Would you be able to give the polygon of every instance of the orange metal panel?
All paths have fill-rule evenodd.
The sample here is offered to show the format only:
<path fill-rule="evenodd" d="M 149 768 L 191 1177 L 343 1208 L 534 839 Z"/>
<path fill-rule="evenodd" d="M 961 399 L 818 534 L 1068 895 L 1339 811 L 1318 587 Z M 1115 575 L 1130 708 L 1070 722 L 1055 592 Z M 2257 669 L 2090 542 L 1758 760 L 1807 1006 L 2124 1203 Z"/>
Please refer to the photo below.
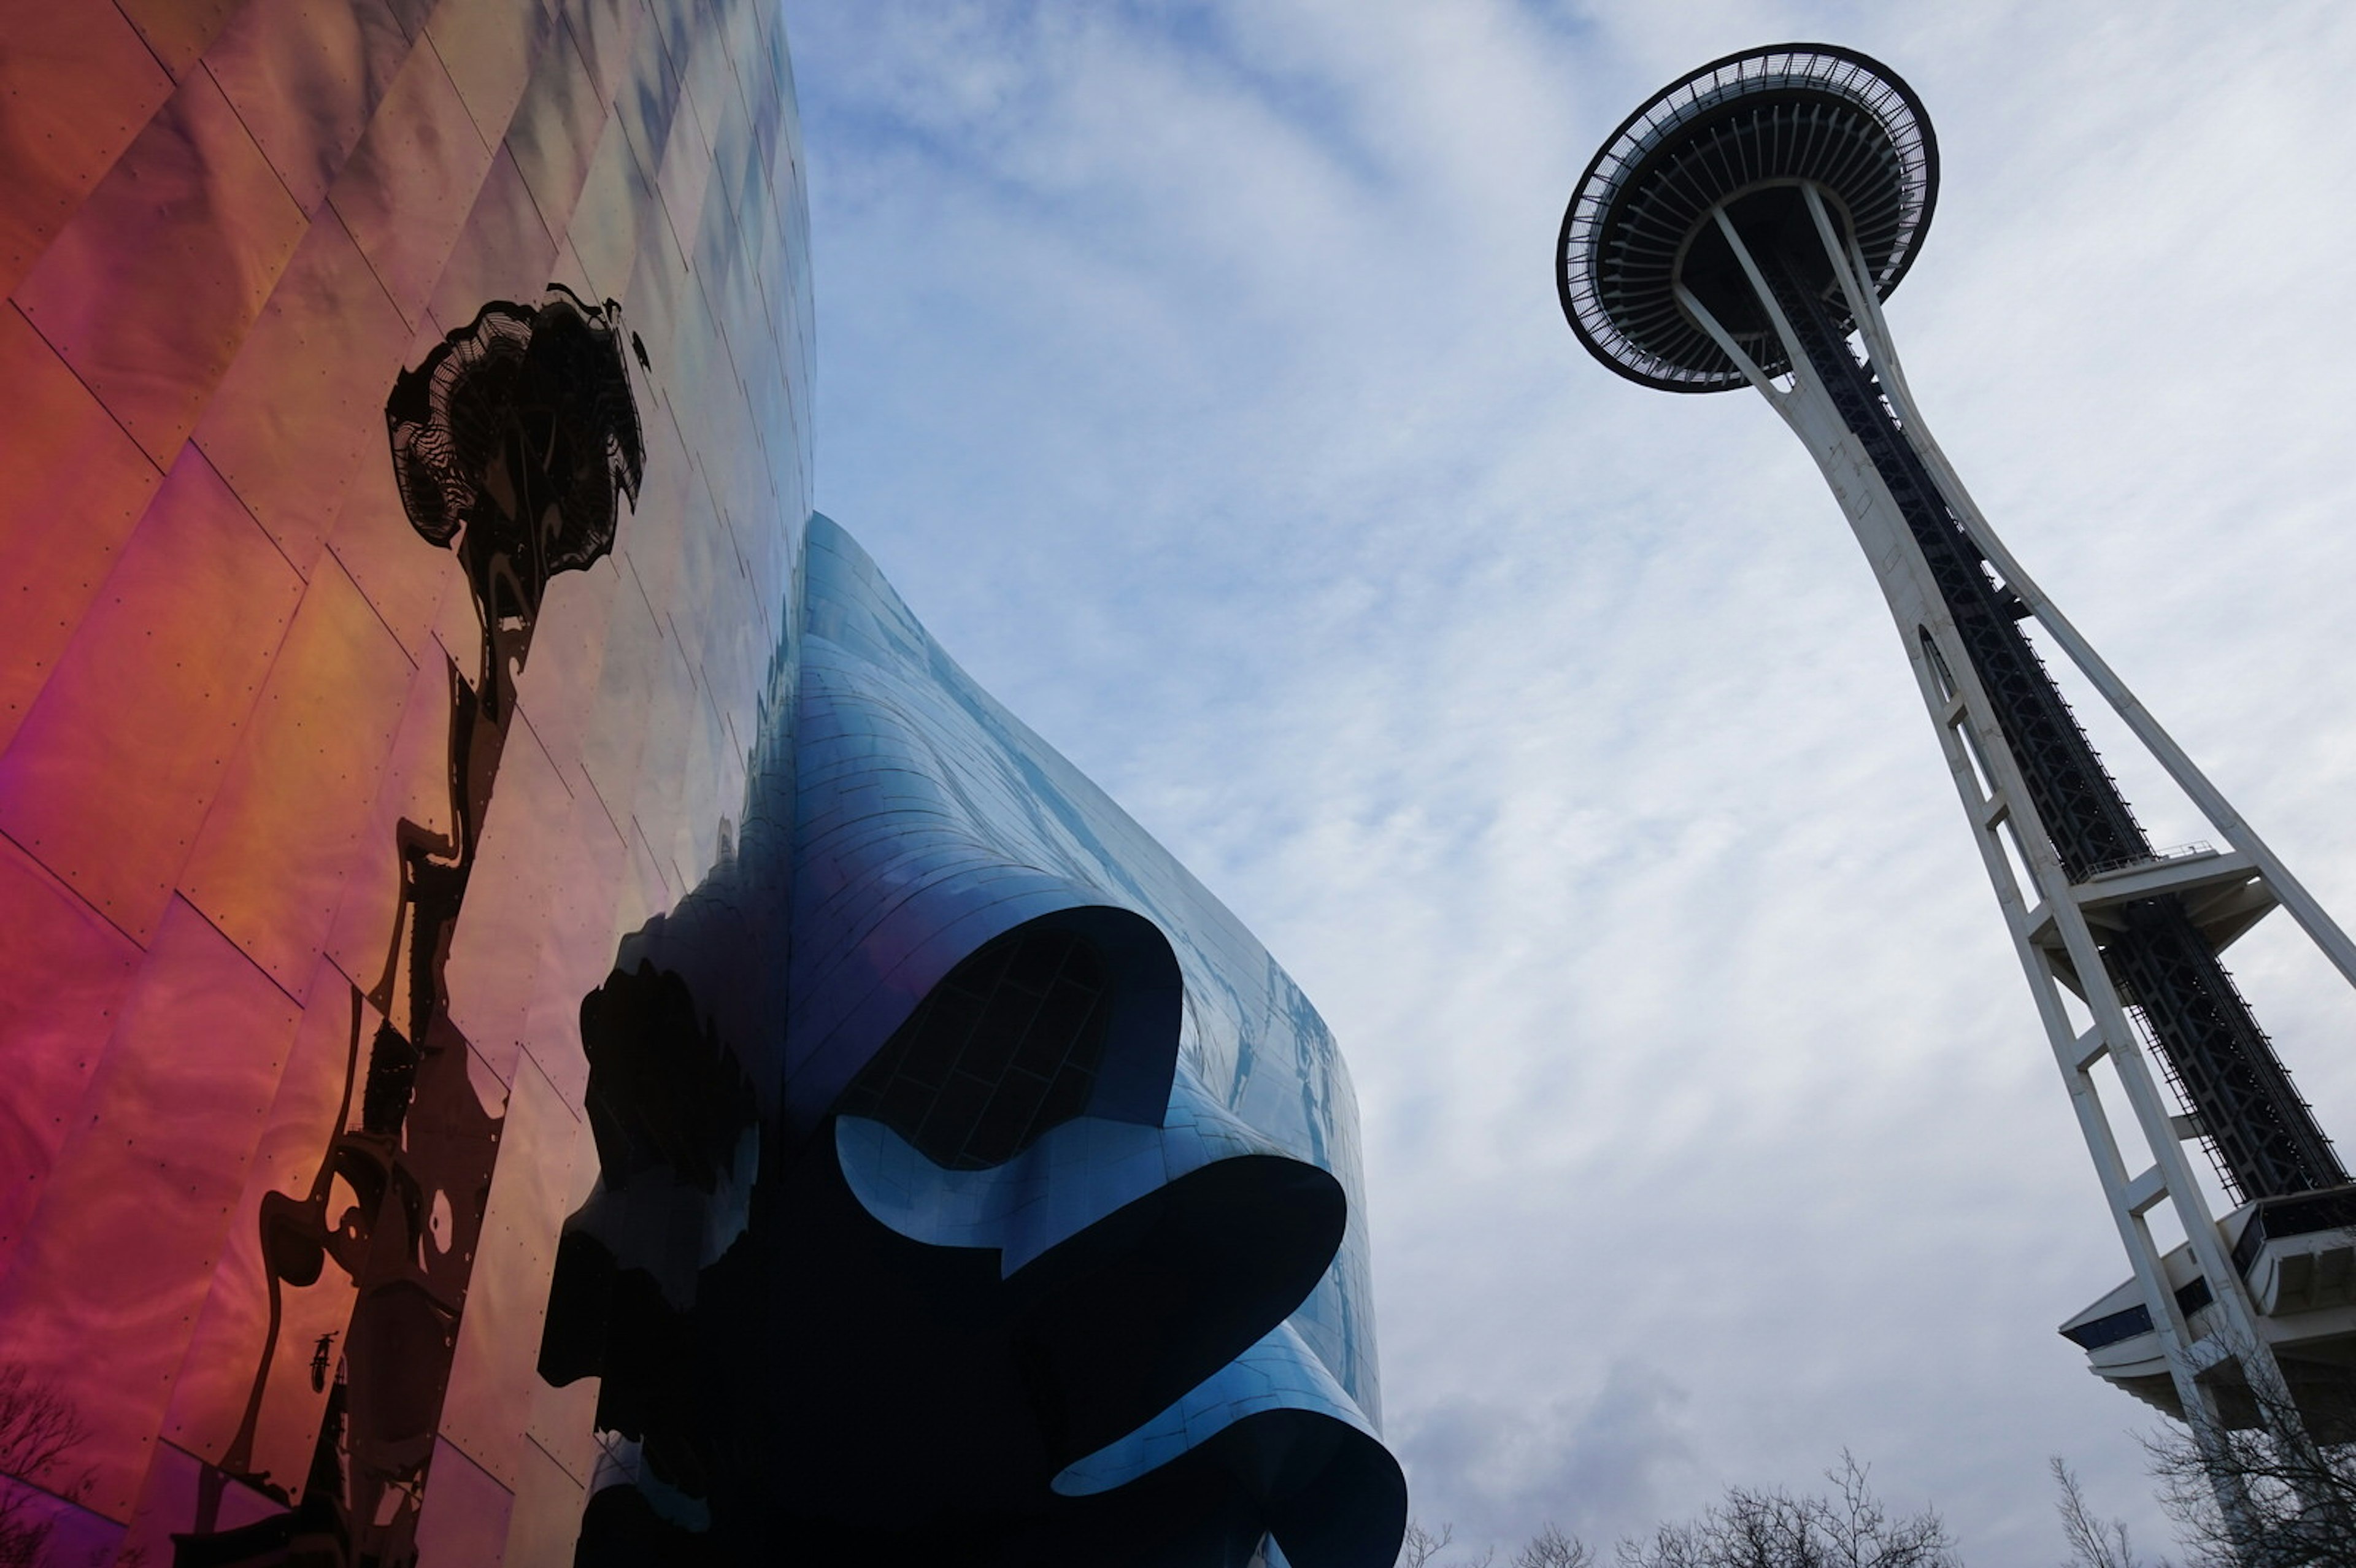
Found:
<path fill-rule="evenodd" d="M 171 463 L 302 237 L 305 219 L 208 73 L 189 74 L 49 247 L 16 293 L 27 315 L 160 465 Z"/>
<path fill-rule="evenodd" d="M 410 661 L 343 572 L 331 560 L 316 572 L 179 879 L 184 894 L 293 995 L 302 996 L 344 890 L 413 674 Z"/>
<path fill-rule="evenodd" d="M 241 0 L 115 0 L 115 4 L 135 27 L 155 57 L 175 78 L 186 78 L 231 17 Z"/>
<path fill-rule="evenodd" d="M 0 1270 L 4 1272 L 42 1192 L 143 955 L 138 948 L 13 845 L 0 838 L 0 1061 L 6 1062 L 6 1093 L 0 1096 Z"/>
<path fill-rule="evenodd" d="M 462 1449 L 507 1488 L 517 1487 L 521 1473 L 522 1416 L 530 1405 L 559 1231 L 566 1216 L 573 1165 L 587 1133 L 550 1083 L 528 1060 L 518 1066 L 501 1138 L 500 1151 L 468 1288 L 440 1428 L 441 1437 Z"/>
<path fill-rule="evenodd" d="M 8 41 L 0 59 L 0 294 L 12 291 L 107 170 L 172 91 L 172 82 L 122 14 L 107 0 L 0 0 L 0 36 Z"/>
<path fill-rule="evenodd" d="M 582 571 L 562 573 L 550 582 L 529 660 L 516 678 L 517 702 L 571 786 L 576 783 L 585 729 L 592 720 L 605 665 L 605 643 L 616 602 L 622 593 L 633 592 L 610 555 Z M 634 519 L 625 515 L 617 533 L 626 533 Z"/>
<path fill-rule="evenodd" d="M 328 197 L 404 318 L 415 325 L 489 168 L 492 149 L 477 133 L 439 54 L 431 47 L 413 48 Z"/>
<path fill-rule="evenodd" d="M 384 394 L 400 370 L 410 331 L 335 213 L 324 210 L 314 223 L 197 428 L 193 437 L 297 569 L 307 575 L 354 480 L 392 492 L 381 415 Z"/>
<path fill-rule="evenodd" d="M 128 1517 L 206 1293 L 295 1031 L 295 1005 L 184 901 L 173 901 L 132 989 L 29 1228 L 0 1287 L 0 1315 L 10 1326 L 11 1356 L 69 1399 L 91 1436 L 79 1456 L 93 1474 L 89 1505 L 117 1519 Z"/>
<path fill-rule="evenodd" d="M 436 1440 L 427 1479 L 426 1501 L 416 1531 L 417 1563 L 426 1568 L 497 1568 L 509 1529 L 513 1496 L 446 1441 Z"/>
<path fill-rule="evenodd" d="M 406 823 L 419 834 L 447 839 L 453 820 L 448 754 L 453 676 L 437 651 L 412 674 L 399 726 L 367 821 L 362 827 L 341 906 L 327 947 L 345 976 L 364 991 L 376 987 L 388 971 L 402 899 L 402 871 L 397 838 Z"/>
<path fill-rule="evenodd" d="M 374 444 L 365 444 L 351 463 L 357 481 L 348 491 L 328 538 L 328 548 L 413 661 L 440 663 L 444 655 L 431 630 L 446 593 L 466 594 L 461 572 L 448 551 L 426 547 L 406 517 L 390 474 L 380 425 Z"/>
<path fill-rule="evenodd" d="M 555 32 L 552 11 L 539 4 L 519 4 L 514 0 L 441 0 L 427 22 L 426 32 L 440 53 L 484 143 L 496 147 L 505 139 L 509 124 L 540 54 Z"/>
<path fill-rule="evenodd" d="M 0 384 L 8 389 L 9 440 L 0 443 L 0 603 L 7 607 L 0 621 L 0 749 L 7 745 L 163 479 L 161 473 L 13 307 L 0 307 Z"/>
<path fill-rule="evenodd" d="M 153 930 L 301 594 L 301 581 L 199 453 L 190 447 L 173 469 L 0 763 L 0 831 L 6 832 L 134 938 L 144 941 Z"/>
<path fill-rule="evenodd" d="M 359 1115 L 359 1076 L 381 1015 L 367 1005 L 331 965 L 321 960 L 318 976 L 225 1236 L 207 1299 L 175 1383 L 163 1435 L 207 1462 L 267 1481 L 299 1501 L 320 1425 L 336 1357 L 356 1293 L 349 1276 L 329 1261 L 307 1285 L 272 1277 L 263 1250 L 265 1199 L 273 1213 L 309 1196 L 327 1165 L 330 1141 Z"/>
<path fill-rule="evenodd" d="M 315 213 L 412 46 L 383 0 L 247 0 L 206 56 L 204 64 L 305 212 Z"/>

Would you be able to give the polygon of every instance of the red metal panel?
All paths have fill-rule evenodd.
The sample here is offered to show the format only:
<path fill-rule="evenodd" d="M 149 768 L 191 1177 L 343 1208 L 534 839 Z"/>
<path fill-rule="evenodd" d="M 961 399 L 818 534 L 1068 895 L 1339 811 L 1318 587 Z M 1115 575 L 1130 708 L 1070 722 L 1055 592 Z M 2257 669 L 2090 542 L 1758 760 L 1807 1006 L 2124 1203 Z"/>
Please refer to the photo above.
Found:
<path fill-rule="evenodd" d="M 0 293 L 11 292 L 117 157 L 172 92 L 172 81 L 121 13 L 107 0 L 0 0 L 0 36 L 8 41 L 0 57 Z"/>
<path fill-rule="evenodd" d="M 400 370 L 411 332 L 334 212 L 324 209 L 306 235 L 195 431 L 194 439 L 294 564 L 307 576 L 341 506 L 353 487 L 391 492 L 381 414 L 385 391 Z"/>
<path fill-rule="evenodd" d="M 170 464 L 302 237 L 304 217 L 208 73 L 190 72 L 56 239 L 16 293 L 27 315 L 160 465 Z"/>
<path fill-rule="evenodd" d="M 164 476 L 15 309 L 0 306 L 0 385 L 8 389 L 9 439 L 0 444 L 0 602 L 7 607 L 0 621 L 0 749 L 12 738 Z"/>
<path fill-rule="evenodd" d="M 8 1322 L 11 1354 L 33 1374 L 63 1391 L 91 1435 L 82 1457 L 94 1475 L 90 1506 L 114 1518 L 127 1518 L 148 1459 L 295 1031 L 295 1005 L 186 903 L 176 900 L 162 921 L 28 1230 L 0 1287 L 0 1317 Z"/>
<path fill-rule="evenodd" d="M 423 319 L 426 301 L 489 168 L 492 151 L 477 131 L 438 52 L 431 48 L 413 48 L 328 197 L 404 318 L 414 325 Z"/>
<path fill-rule="evenodd" d="M 413 674 L 410 661 L 342 571 L 331 560 L 316 572 L 180 877 L 185 895 L 293 995 L 302 996 L 345 888 Z"/>
<path fill-rule="evenodd" d="M 6 1093 L 0 1096 L 0 1271 L 4 1271 L 43 1190 L 143 955 L 138 948 L 16 848 L 0 838 L 0 1061 L 6 1061 Z"/>
<path fill-rule="evenodd" d="M 4 830 L 137 940 L 152 933 L 300 596 L 302 582 L 198 452 L 190 447 L 177 464 L 0 763 L 0 832 Z"/>

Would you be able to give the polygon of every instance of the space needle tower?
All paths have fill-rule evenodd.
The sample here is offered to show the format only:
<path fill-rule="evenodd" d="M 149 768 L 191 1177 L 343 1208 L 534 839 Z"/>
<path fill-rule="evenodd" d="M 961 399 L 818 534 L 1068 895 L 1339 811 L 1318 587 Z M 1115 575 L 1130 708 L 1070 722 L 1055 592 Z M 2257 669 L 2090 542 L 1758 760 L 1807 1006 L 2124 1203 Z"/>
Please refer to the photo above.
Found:
<path fill-rule="evenodd" d="M 2221 959 L 2231 943 L 2278 906 L 2355 986 L 2356 948 L 2050 601 L 1999 539 L 1925 427 L 1881 309 L 1920 251 L 1938 195 L 1937 144 L 1919 97 L 1890 69 L 1843 48 L 1791 43 L 1728 56 L 1674 81 L 1619 124 L 1588 166 L 1564 215 L 1557 257 L 1561 304 L 1577 336 L 1605 367 L 1644 386 L 1687 394 L 1753 388 L 1810 450 L 1842 507 L 1891 609 L 2132 1267 L 2132 1278 L 2062 1325 L 2096 1372 L 2209 1435 L 2265 1422 L 2343 1441 L 2355 1421 L 2345 1369 L 2356 1358 L 2356 1188 Z M 2156 848 L 2053 682 L 2029 627 L 2077 668 L 2211 823 L 2223 848 Z M 2202 1145 L 2236 1207 L 2218 1217 L 2195 1179 L 2186 1144 Z M 2170 1205 L 2185 1241 L 2163 1248 L 2152 1222 Z M 2104 1061 L 2116 1071 L 2113 1104 L 2097 1091 Z"/>

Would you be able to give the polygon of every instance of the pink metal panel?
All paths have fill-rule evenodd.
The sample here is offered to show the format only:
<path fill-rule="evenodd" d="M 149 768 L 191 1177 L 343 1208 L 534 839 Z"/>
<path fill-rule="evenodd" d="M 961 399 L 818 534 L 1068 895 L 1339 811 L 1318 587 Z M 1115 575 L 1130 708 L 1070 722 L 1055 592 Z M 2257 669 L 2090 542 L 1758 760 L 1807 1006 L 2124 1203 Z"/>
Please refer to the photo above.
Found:
<path fill-rule="evenodd" d="M 573 1568 L 581 1515 L 585 1505 L 585 1476 L 572 1474 L 536 1443 L 525 1444 L 520 1479 L 516 1490 L 504 1556 L 504 1568 Z M 584 1380 L 573 1387 L 594 1392 L 595 1380 Z"/>
<path fill-rule="evenodd" d="M 12 290 L 152 114 L 170 96 L 173 83 L 123 15 L 107 0 L 0 0 L 0 36 L 8 41 L 0 57 L 0 293 Z"/>
<path fill-rule="evenodd" d="M 494 157 L 474 207 L 431 293 L 430 309 L 445 328 L 465 326 L 487 300 L 528 300 L 540 295 L 548 282 L 556 250 L 511 155 L 503 145 Z"/>
<path fill-rule="evenodd" d="M 397 840 L 406 822 L 418 835 L 446 839 L 453 831 L 449 740 L 453 675 L 438 649 L 412 673 L 399 724 L 367 822 L 359 831 L 358 850 L 339 912 L 331 929 L 327 949 L 345 976 L 363 991 L 376 987 L 391 965 L 402 899 L 402 872 Z"/>
<path fill-rule="evenodd" d="M 427 1479 L 426 1502 L 416 1530 L 417 1563 L 423 1568 L 498 1568 L 509 1529 L 513 1495 L 447 1442 L 436 1439 Z"/>
<path fill-rule="evenodd" d="M 328 197 L 404 318 L 415 325 L 489 168 L 492 151 L 477 131 L 438 52 L 430 47 L 412 49 Z"/>
<path fill-rule="evenodd" d="M 8 1323 L 12 1356 L 68 1396 L 91 1435 L 83 1457 L 94 1475 L 90 1506 L 114 1518 L 127 1518 L 160 1425 L 295 1031 L 294 1004 L 186 903 L 176 900 L 162 921 L 24 1240 L 0 1288 L 0 1317 Z"/>
<path fill-rule="evenodd" d="M 0 385 L 8 388 L 9 439 L 0 444 L 0 600 L 8 609 L 0 621 L 0 750 L 13 736 L 163 479 L 161 473 L 13 307 L 0 307 Z"/>
<path fill-rule="evenodd" d="M 265 1265 L 265 1202 L 273 1217 L 289 1200 L 301 1201 L 323 1180 L 330 1185 L 330 1218 L 340 1217 L 327 1169 L 330 1140 L 359 1118 L 359 1072 L 381 1017 L 324 960 L 236 1205 L 203 1308 L 177 1376 L 164 1426 L 164 1436 L 212 1465 L 262 1478 L 299 1501 L 355 1292 L 348 1274 L 325 1264 L 307 1285 L 273 1277 Z M 275 1251 L 287 1252 L 284 1232 L 273 1226 Z"/>
<path fill-rule="evenodd" d="M 569 25 L 560 23 L 558 31 L 542 50 L 507 133 L 506 141 L 551 232 L 562 234 L 569 223 L 608 110 Z"/>
<path fill-rule="evenodd" d="M 540 964 L 540 933 L 569 885 L 562 874 L 574 855 L 566 841 L 573 797 L 527 722 L 511 726 L 499 759 L 498 784 L 481 830 L 479 858 L 456 925 L 446 969 L 450 1019 L 504 1081 L 511 1082 Z"/>
<path fill-rule="evenodd" d="M 0 1272 L 4 1272 L 48 1180 L 143 955 L 138 948 L 13 845 L 0 838 L 0 1060 L 6 1063 L 7 1093 L 0 1097 Z"/>
<path fill-rule="evenodd" d="M 121 1568 L 144 1568 L 173 1563 L 176 1554 L 172 1535 L 199 1522 L 202 1529 L 232 1529 L 281 1511 L 273 1499 L 235 1482 L 223 1485 L 206 1477 L 200 1460 L 168 1441 L 155 1443 L 153 1456 L 117 1555 L 112 1560 Z"/>
<path fill-rule="evenodd" d="M 115 0 L 116 5 L 136 27 L 157 59 L 177 79 L 186 79 L 238 8 L 241 0 Z"/>
<path fill-rule="evenodd" d="M 621 119 L 610 117 L 594 153 L 566 238 L 598 295 L 617 296 L 628 281 L 643 234 L 663 221 Z"/>
<path fill-rule="evenodd" d="M 302 237 L 304 217 L 208 73 L 191 72 L 94 190 L 19 286 L 16 298 L 27 315 L 159 464 L 170 464 Z"/>
<path fill-rule="evenodd" d="M 525 1441 L 519 1416 L 530 1408 L 559 1231 L 566 1216 L 573 1167 L 587 1137 L 585 1127 L 530 1061 L 519 1062 L 502 1133 L 500 1151 L 468 1289 L 439 1432 L 507 1488 L 519 1485 Z"/>
<path fill-rule="evenodd" d="M 160 490 L 0 763 L 0 830 L 7 833 L 135 939 L 145 941 L 155 924 L 300 596 L 302 582 L 198 452 L 189 448 Z"/>
<path fill-rule="evenodd" d="M 332 560 L 316 572 L 180 877 L 184 893 L 288 991 L 301 997 L 339 903 L 414 671 L 407 656 Z"/>
<path fill-rule="evenodd" d="M 305 236 L 193 433 L 195 440 L 294 564 L 307 576 L 340 507 L 354 486 L 391 492 L 381 414 L 384 393 L 401 368 L 410 331 L 334 211 L 323 210 Z"/>

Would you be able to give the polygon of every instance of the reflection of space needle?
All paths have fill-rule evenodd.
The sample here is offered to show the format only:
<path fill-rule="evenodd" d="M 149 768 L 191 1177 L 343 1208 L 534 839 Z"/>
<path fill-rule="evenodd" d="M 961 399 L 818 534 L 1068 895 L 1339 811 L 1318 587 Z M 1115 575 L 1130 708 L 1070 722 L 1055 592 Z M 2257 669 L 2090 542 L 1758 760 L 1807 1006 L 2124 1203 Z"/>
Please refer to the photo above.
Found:
<path fill-rule="evenodd" d="M 1562 305 L 1581 343 L 1619 375 L 1670 391 L 1755 388 L 1810 449 L 1848 517 L 1898 622 L 2136 1275 L 2064 1328 L 2100 1374 L 2191 1422 L 2200 1435 L 2260 1423 L 2344 1431 L 2356 1413 L 2325 1364 L 2356 1359 L 2356 1190 L 2224 968 L 2220 952 L 2278 903 L 2354 985 L 2356 948 L 2048 601 L 1996 537 L 1923 426 L 1879 308 L 1917 253 L 1937 196 L 1937 147 L 1919 99 L 1894 73 L 1862 55 L 1827 46 L 1791 43 L 1726 57 L 1674 82 L 1621 123 L 1589 165 L 1566 214 L 1556 259 Z M 2048 674 L 2023 623 L 2033 624 L 2073 663 L 2211 822 L 2226 850 L 2156 851 Z M 2217 1223 L 2181 1146 L 2201 1141 L 2239 1208 Z M 2165 1253 L 2147 1221 L 2171 1204 L 2188 1241 Z M 2130 1115 L 2115 1126 L 2096 1091 L 2107 1060 Z"/>

